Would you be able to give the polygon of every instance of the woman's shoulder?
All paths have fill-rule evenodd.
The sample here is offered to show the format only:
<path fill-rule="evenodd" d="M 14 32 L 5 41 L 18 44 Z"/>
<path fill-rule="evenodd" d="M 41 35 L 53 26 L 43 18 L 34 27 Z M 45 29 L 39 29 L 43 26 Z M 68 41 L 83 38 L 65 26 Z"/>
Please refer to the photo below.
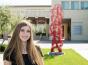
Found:
<path fill-rule="evenodd" d="M 37 50 L 41 55 L 43 58 L 43 54 L 41 48 L 37 43 L 35 46 Z"/>
<path fill-rule="evenodd" d="M 3 60 L 6 60 L 11 61 L 15 56 L 15 51 L 12 51 L 12 52 L 9 50 L 5 50 L 4 54 L 3 55 Z"/>
<path fill-rule="evenodd" d="M 35 44 L 35 46 L 37 50 L 41 50 L 41 47 L 37 44 Z"/>

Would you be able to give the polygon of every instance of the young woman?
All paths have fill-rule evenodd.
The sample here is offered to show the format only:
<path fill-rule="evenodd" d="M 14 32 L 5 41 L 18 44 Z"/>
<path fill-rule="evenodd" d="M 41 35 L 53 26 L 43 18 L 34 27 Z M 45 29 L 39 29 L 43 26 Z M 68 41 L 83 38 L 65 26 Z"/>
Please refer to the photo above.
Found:
<path fill-rule="evenodd" d="M 39 49 L 38 46 L 35 46 L 33 41 L 32 32 L 31 24 L 25 20 L 22 20 L 24 21 L 20 21 L 22 22 L 20 23 L 16 26 L 15 31 L 14 31 L 11 39 L 9 44 L 4 53 L 4 58 L 3 56 L 4 64 L 5 65 L 44 65 L 42 56 L 41 57 L 42 53 L 41 55 L 41 51 L 37 50 Z"/>

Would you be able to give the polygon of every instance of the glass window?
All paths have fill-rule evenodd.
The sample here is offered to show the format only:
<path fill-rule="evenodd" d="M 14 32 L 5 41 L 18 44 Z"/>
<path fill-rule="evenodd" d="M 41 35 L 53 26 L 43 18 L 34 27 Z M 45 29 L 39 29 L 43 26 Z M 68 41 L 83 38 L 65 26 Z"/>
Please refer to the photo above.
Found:
<path fill-rule="evenodd" d="M 77 1 L 72 1 L 71 4 L 71 9 L 74 10 L 79 9 L 79 2 Z"/>
<path fill-rule="evenodd" d="M 70 3 L 69 5 L 69 1 L 62 1 L 62 8 L 66 10 L 67 9 L 69 9 Z"/>
<path fill-rule="evenodd" d="M 81 22 L 77 22 L 77 21 L 73 23 L 71 24 L 73 24 L 72 27 L 72 31 L 71 31 L 73 35 L 82 35 L 83 29 L 83 23 Z"/>
<path fill-rule="evenodd" d="M 82 26 L 80 25 L 76 26 L 78 25 L 75 25 L 72 30 L 74 35 L 81 35 L 82 33 Z"/>
<path fill-rule="evenodd" d="M 88 9 L 88 1 L 84 1 L 82 2 L 81 3 L 81 9 Z"/>

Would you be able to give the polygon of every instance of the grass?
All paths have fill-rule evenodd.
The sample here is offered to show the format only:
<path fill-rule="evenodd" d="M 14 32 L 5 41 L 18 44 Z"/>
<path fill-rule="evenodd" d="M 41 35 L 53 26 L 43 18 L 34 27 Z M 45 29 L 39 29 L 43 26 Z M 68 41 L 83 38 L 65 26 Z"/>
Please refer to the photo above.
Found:
<path fill-rule="evenodd" d="M 49 56 L 47 53 L 51 50 L 47 49 L 43 49 L 44 59 L 44 61 L 45 65 L 88 65 L 88 61 L 82 57 L 77 53 L 73 50 L 71 49 L 63 49 L 64 55 L 54 56 Z"/>

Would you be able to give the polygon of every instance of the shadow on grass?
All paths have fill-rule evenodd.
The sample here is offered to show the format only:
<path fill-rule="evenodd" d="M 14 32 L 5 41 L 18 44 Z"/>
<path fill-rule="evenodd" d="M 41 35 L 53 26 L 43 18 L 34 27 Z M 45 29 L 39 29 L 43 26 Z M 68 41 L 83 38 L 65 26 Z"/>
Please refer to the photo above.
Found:
<path fill-rule="evenodd" d="M 53 55 L 44 54 L 44 59 L 52 59 L 56 56 Z"/>

